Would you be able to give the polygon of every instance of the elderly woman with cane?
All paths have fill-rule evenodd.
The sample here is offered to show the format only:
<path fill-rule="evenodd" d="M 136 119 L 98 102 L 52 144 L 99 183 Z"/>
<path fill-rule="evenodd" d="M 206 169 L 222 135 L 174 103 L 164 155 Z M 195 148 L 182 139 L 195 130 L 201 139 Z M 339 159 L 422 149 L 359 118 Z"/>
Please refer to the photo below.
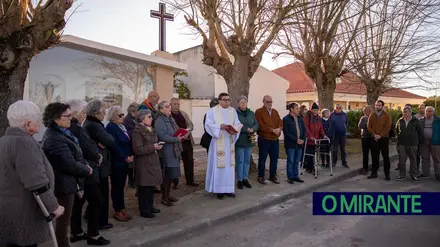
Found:
<path fill-rule="evenodd" d="M 0 246 L 17 247 L 34 247 L 49 240 L 49 229 L 46 219 L 35 200 L 33 194 L 38 194 L 46 210 L 52 214 L 52 217 L 56 219 L 64 213 L 64 207 L 59 205 L 53 191 L 54 189 L 54 174 L 51 166 L 39 145 L 32 136 L 39 131 L 40 127 L 39 123 L 41 116 L 38 106 L 28 101 L 17 101 L 10 106 L 8 110 L 7 115 L 10 127 L 6 130 L 5 136 L 0 139 L 0 157 L 2 157 L 2 164 L 0 167 L 0 198 L 7 198 L 7 200 L 0 200 Z"/>

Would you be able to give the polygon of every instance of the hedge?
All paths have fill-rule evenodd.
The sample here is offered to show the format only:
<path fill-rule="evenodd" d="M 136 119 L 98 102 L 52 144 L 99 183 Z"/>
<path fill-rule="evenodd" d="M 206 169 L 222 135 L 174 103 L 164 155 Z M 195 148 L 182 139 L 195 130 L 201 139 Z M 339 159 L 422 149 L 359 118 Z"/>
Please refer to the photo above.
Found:
<path fill-rule="evenodd" d="M 350 138 L 358 138 L 361 136 L 361 132 L 357 126 L 359 122 L 361 117 L 363 116 L 363 112 L 360 110 L 352 110 L 347 113 L 348 117 L 348 122 L 349 124 L 347 130 L 348 134 Z M 402 111 L 392 109 L 387 111 L 391 116 L 394 124 L 395 124 L 402 113 Z"/>

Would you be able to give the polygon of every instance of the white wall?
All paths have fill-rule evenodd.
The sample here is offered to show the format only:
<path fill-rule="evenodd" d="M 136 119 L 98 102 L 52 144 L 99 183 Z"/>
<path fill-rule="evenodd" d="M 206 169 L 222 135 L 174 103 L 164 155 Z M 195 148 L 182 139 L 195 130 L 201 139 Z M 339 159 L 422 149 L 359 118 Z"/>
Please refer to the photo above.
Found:
<path fill-rule="evenodd" d="M 204 116 L 207 112 L 209 110 L 209 106 L 210 100 L 181 100 L 180 102 L 181 106 L 181 110 L 185 111 L 188 114 L 192 121 L 194 125 L 193 136 L 195 140 L 196 144 L 199 144 L 200 139 L 202 136 L 204 132 L 203 120 Z"/>
<path fill-rule="evenodd" d="M 250 82 L 250 86 L 248 107 L 254 111 L 259 108 L 263 106 L 262 100 L 265 95 L 269 95 L 272 96 L 273 102 L 273 107 L 279 111 L 281 118 L 289 112 L 286 109 L 286 91 L 289 86 L 289 82 L 276 74 L 265 68 L 260 66 L 252 78 Z M 221 76 L 216 76 L 215 95 L 217 95 L 222 92 L 227 92 L 227 88 L 226 83 Z"/>
<path fill-rule="evenodd" d="M 214 77 L 216 74 L 215 69 L 202 63 L 203 55 L 201 46 L 190 48 L 174 54 L 174 56 L 178 62 L 185 63 L 187 64 L 187 68 L 188 78 L 180 77 L 181 80 L 188 85 L 189 90 L 190 89 L 192 98 L 210 98 L 214 97 Z"/>

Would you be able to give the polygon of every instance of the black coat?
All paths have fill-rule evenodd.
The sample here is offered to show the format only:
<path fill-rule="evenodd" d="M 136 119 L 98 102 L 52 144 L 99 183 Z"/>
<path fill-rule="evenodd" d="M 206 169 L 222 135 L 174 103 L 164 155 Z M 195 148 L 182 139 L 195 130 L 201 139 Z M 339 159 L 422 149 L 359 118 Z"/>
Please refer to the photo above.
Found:
<path fill-rule="evenodd" d="M 89 134 L 91 139 L 97 144 L 100 144 L 106 148 L 98 147 L 99 151 L 103 158 L 103 160 L 99 169 L 99 174 L 100 178 L 104 178 L 104 179 L 109 177 L 111 172 L 111 150 L 115 150 L 115 143 L 112 136 L 106 132 L 104 125 L 101 121 L 96 118 L 89 116 L 88 115 L 82 127 L 85 128 Z"/>
<path fill-rule="evenodd" d="M 100 155 L 97 144 L 91 139 L 88 132 L 82 127 L 81 127 L 76 119 L 72 119 L 71 124 L 70 130 L 78 139 L 81 150 L 83 154 L 84 159 L 88 162 L 89 166 L 93 169 L 93 173 L 85 179 L 85 183 L 90 184 L 94 184 L 99 183 L 99 175 L 98 166 L 99 168 Z"/>
<path fill-rule="evenodd" d="M 55 127 L 49 127 L 46 131 L 43 138 L 43 149 L 45 154 L 53 168 L 55 176 L 55 195 L 61 195 L 68 194 L 77 192 L 81 187 L 81 179 L 85 179 L 89 175 L 90 171 L 87 163 L 84 159 L 80 146 L 76 143 L 74 139 Z"/>
<path fill-rule="evenodd" d="M 298 121 L 300 133 L 297 133 L 296 124 L 294 118 L 294 117 L 289 114 L 283 118 L 283 127 L 284 141 L 284 145 L 285 149 L 298 149 L 303 147 L 303 145 L 300 146 L 297 142 L 300 139 L 304 141 L 305 143 L 306 139 L 307 131 L 304 122 L 303 118 L 298 117 Z"/>
<path fill-rule="evenodd" d="M 132 134 L 134 130 L 136 125 L 135 118 L 130 114 L 129 114 L 124 117 L 123 124 L 125 127 L 130 138 L 130 139 L 132 138 Z"/>
<path fill-rule="evenodd" d="M 206 149 L 209 149 L 210 143 L 212 139 L 212 137 L 206 130 L 205 126 L 206 118 L 206 113 L 204 116 L 203 122 L 204 130 L 204 134 L 203 134 L 201 139 L 200 141 L 200 145 Z"/>

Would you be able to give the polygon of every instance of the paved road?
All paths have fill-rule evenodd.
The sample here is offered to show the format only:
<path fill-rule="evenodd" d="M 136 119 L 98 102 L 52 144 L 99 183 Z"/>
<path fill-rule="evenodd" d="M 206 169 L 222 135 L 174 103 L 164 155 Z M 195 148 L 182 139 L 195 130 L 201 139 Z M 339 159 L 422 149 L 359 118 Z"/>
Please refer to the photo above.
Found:
<path fill-rule="evenodd" d="M 427 247 L 440 247 L 440 216 L 312 216 L 312 199 L 310 194 L 301 198 L 291 200 L 285 203 L 255 214 L 240 218 L 235 221 L 210 228 L 193 236 L 189 236 L 185 239 L 175 240 L 164 246 L 169 247 L 280 247 L 362 247 L 412 247 L 416 246 Z M 415 183 L 409 180 L 401 181 L 386 181 L 381 178 L 374 180 L 368 180 L 363 176 L 359 176 L 328 187 L 320 191 L 440 191 L 440 183 L 432 179 L 424 179 L 419 183 Z M 397 173 L 393 171 L 393 176 L 397 177 Z"/>

